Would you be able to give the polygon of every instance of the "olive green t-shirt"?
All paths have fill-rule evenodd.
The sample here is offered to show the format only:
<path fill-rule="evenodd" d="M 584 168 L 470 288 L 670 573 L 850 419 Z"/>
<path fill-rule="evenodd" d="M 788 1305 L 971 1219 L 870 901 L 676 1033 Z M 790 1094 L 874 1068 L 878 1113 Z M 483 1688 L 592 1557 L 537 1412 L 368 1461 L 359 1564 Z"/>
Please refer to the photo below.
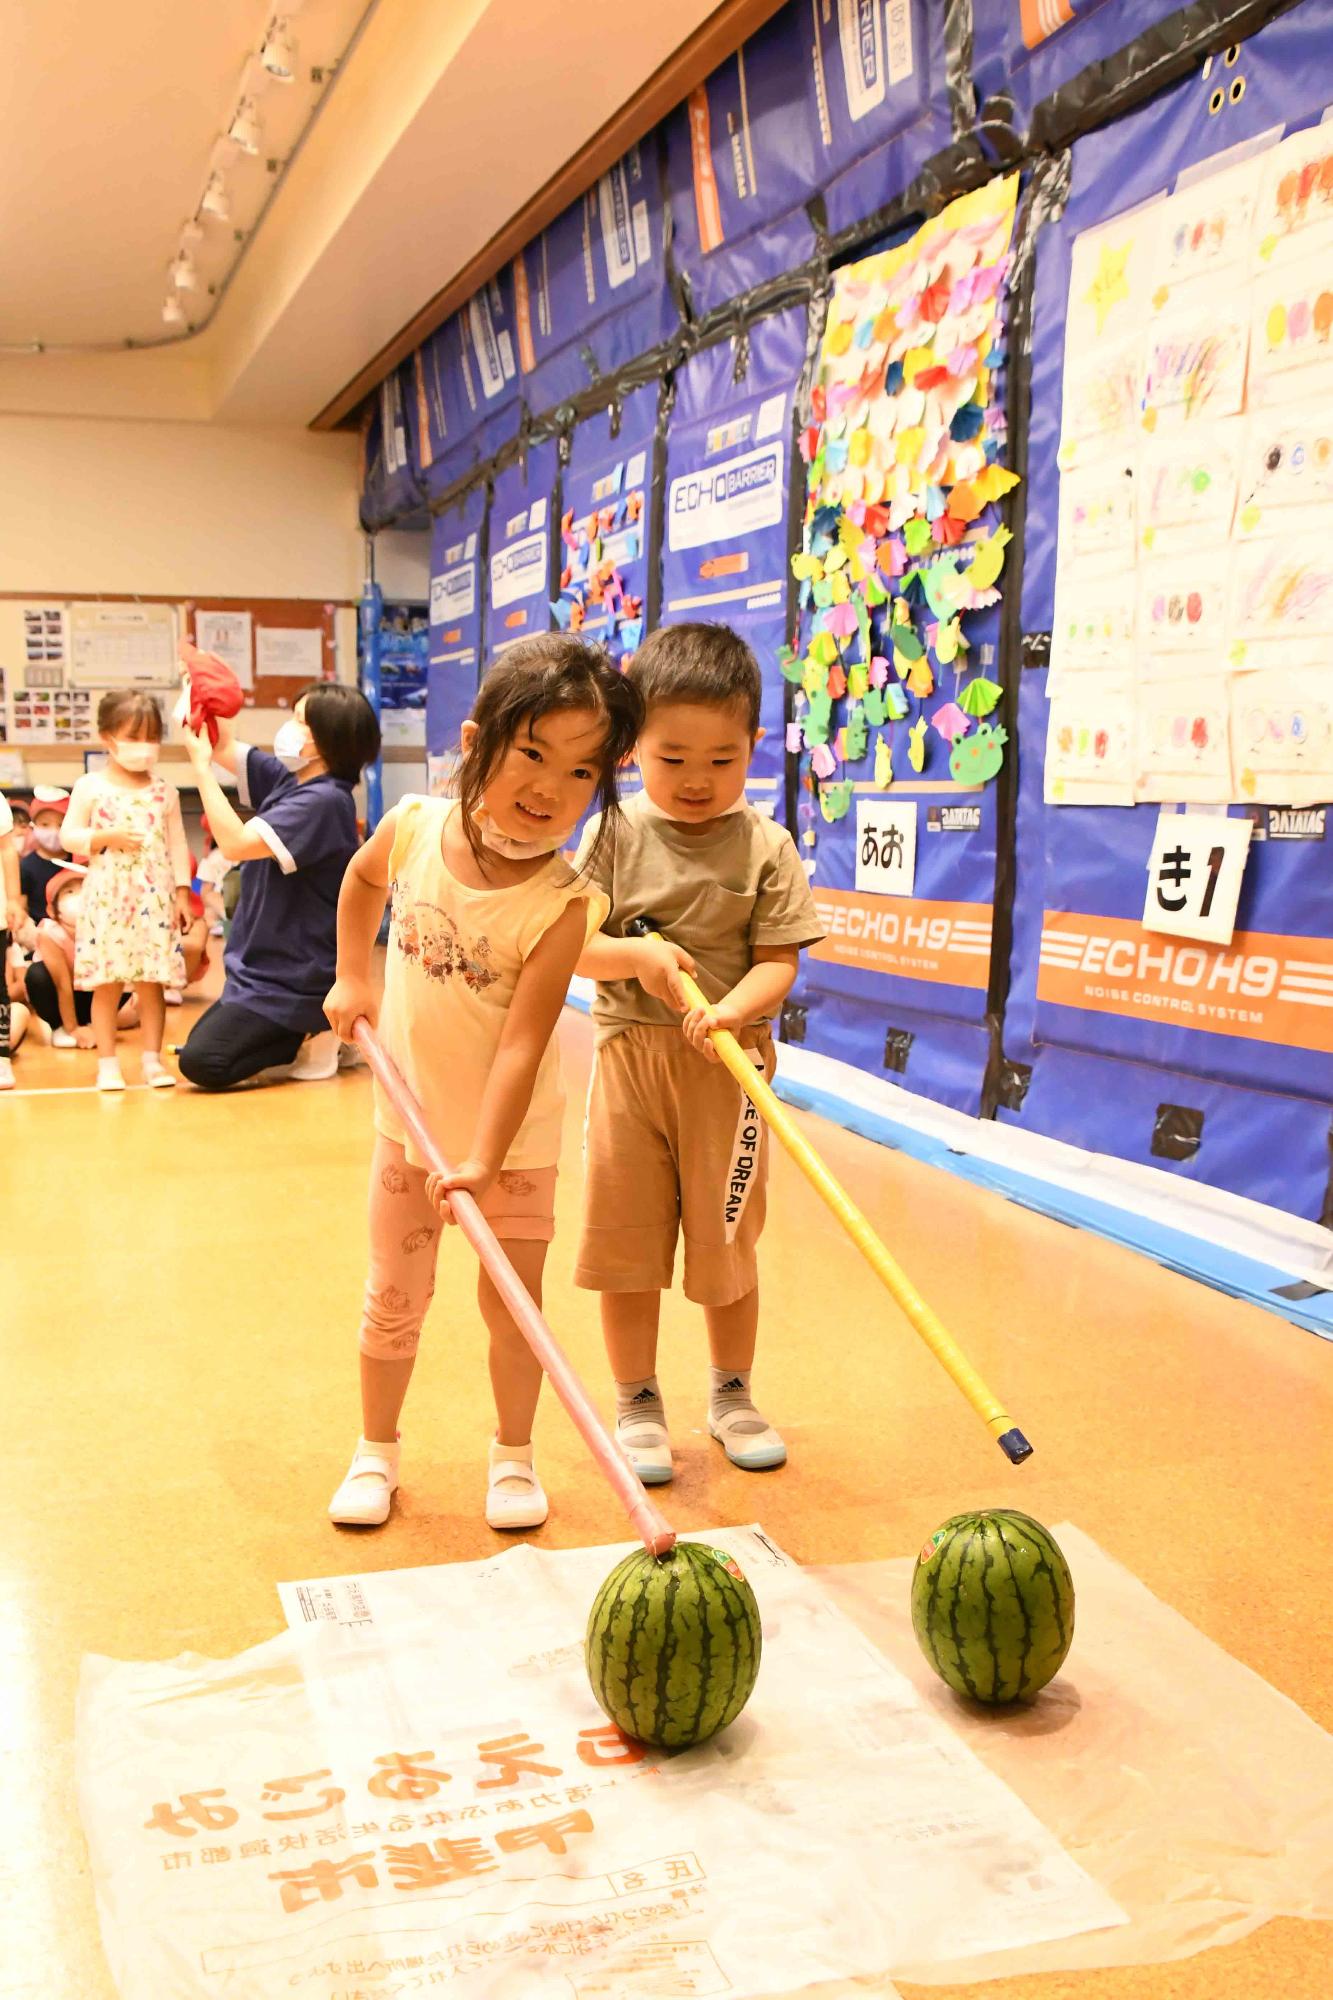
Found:
<path fill-rule="evenodd" d="M 698 982 L 707 997 L 715 1001 L 731 990 L 751 967 L 756 946 L 811 946 L 823 937 L 807 877 L 789 832 L 747 805 L 706 825 L 700 832 L 681 832 L 640 793 L 626 802 L 589 878 L 612 899 L 604 930 L 619 938 L 636 916 L 651 916 L 665 935 L 691 953 L 698 967 Z M 632 1025 L 679 1025 L 680 1016 L 632 981 L 598 982 L 593 1010 L 598 1045 Z M 590 822 L 579 850 L 580 863 L 591 853 L 601 816 Z"/>

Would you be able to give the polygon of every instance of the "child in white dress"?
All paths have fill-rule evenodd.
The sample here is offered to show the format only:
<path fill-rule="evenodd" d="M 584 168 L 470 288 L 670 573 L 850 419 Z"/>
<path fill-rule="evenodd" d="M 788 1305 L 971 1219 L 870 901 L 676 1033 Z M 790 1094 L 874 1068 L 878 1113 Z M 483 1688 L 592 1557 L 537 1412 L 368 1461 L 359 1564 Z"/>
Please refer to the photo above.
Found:
<path fill-rule="evenodd" d="M 107 693 L 98 706 L 98 731 L 110 759 L 104 770 L 87 774 L 74 785 L 61 834 L 68 853 L 89 863 L 77 933 L 74 984 L 93 993 L 92 1022 L 98 1050 L 98 1089 L 122 1091 L 126 1084 L 116 1056 L 116 1016 L 123 986 L 133 985 L 138 996 L 142 1031 L 142 1075 L 149 1087 L 171 1087 L 177 1079 L 160 1058 L 165 1020 L 164 989 L 185 980 L 180 938 L 189 927 L 191 866 L 177 790 L 155 772 L 162 734 L 162 717 L 152 697 L 136 689 Z"/>

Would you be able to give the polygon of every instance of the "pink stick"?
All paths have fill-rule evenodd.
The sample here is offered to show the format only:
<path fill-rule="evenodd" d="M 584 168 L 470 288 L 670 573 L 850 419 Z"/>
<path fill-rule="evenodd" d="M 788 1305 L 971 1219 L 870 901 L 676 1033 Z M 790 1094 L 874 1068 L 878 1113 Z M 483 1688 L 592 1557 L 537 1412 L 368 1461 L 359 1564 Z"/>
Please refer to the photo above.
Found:
<path fill-rule="evenodd" d="M 462 1191 L 449 1196 L 455 1221 L 475 1251 L 598 1466 L 615 1493 L 649 1553 L 660 1558 L 675 1545 L 675 1532 L 647 1495 L 627 1459 L 608 1434 L 543 1315 L 522 1284 L 473 1197 Z M 420 1153 L 438 1174 L 448 1178 L 452 1169 L 425 1123 L 421 1108 L 363 1016 L 354 1025 L 354 1035 L 377 1079 L 388 1094 Z"/>

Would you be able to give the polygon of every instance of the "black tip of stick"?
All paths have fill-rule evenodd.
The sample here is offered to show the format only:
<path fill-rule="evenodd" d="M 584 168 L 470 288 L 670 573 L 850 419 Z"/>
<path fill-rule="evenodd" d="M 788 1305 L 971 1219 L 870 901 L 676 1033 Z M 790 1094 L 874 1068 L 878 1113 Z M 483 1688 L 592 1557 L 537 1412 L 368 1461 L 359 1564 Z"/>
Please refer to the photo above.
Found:
<path fill-rule="evenodd" d="M 1016 1465 L 1021 1463 L 1033 1455 L 1034 1448 L 1019 1429 L 1014 1428 L 999 1436 L 997 1441 L 1010 1462 Z"/>

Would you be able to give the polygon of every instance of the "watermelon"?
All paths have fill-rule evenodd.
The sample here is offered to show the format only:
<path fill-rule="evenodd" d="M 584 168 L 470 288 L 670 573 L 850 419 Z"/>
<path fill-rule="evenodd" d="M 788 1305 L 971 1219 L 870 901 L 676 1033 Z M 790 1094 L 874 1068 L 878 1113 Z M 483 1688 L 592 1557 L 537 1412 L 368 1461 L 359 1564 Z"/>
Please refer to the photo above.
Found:
<path fill-rule="evenodd" d="M 1033 1698 L 1057 1673 L 1068 1652 L 1074 1632 L 1074 1591 L 1069 1567 L 1047 1528 L 1021 1512 L 999 1509 L 953 1516 L 934 1532 L 920 1553 L 913 1575 L 911 1601 L 914 1632 L 928 1662 L 953 1691 L 984 1703 L 997 1704 Z"/>
<path fill-rule="evenodd" d="M 753 1690 L 760 1663 L 761 1629 L 757 1599 L 739 1567 L 729 1553 L 682 1541 L 662 1560 L 640 1551 L 625 1558 L 610 1573 L 593 1604 L 586 1632 L 585 1658 L 593 1694 L 604 1712 L 627 1736 L 659 1748 L 678 1749 L 702 1743 L 736 1720 Z"/>

